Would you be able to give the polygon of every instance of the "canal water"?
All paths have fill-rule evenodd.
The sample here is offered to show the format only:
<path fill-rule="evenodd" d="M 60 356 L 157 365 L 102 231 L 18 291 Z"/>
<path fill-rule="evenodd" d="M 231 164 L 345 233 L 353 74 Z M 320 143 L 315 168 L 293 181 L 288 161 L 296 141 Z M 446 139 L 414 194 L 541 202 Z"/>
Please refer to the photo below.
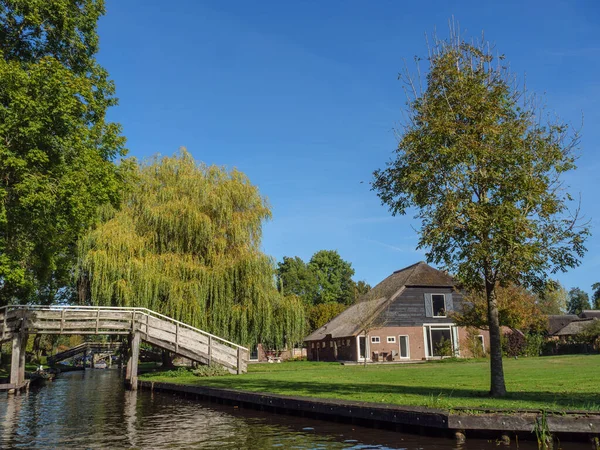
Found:
<path fill-rule="evenodd" d="M 55 381 L 15 396 L 0 395 L 0 448 L 87 449 L 362 449 L 457 449 L 454 440 L 443 438 L 432 438 L 400 433 L 242 409 L 187 399 L 164 393 L 142 391 L 132 392 L 125 390 L 117 370 L 97 370 L 89 369 L 84 372 L 62 373 Z M 498 449 L 497 443 L 471 440 L 463 449 Z M 520 444 L 519 449 L 532 449 L 536 446 Z"/>

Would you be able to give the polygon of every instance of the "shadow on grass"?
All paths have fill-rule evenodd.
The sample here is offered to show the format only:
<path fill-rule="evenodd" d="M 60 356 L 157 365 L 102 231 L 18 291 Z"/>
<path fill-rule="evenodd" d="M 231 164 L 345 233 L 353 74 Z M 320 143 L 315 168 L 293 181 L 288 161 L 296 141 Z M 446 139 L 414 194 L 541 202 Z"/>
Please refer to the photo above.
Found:
<path fill-rule="evenodd" d="M 517 401 L 521 404 L 517 408 L 541 408 L 565 410 L 583 409 L 591 411 L 600 411 L 600 394 L 596 393 L 534 391 L 516 392 L 509 392 L 507 396 L 498 400 L 498 406 L 493 406 L 495 399 L 490 398 L 487 391 L 471 389 L 414 386 L 383 384 L 352 384 L 329 382 L 317 382 L 309 381 L 303 382 L 266 379 L 233 378 L 205 380 L 194 383 L 210 387 L 236 389 L 259 392 L 268 392 L 292 396 L 301 394 L 302 396 L 320 398 L 334 398 L 358 401 L 361 396 L 386 394 L 422 396 L 424 400 L 422 406 L 428 406 L 444 408 L 461 407 L 464 402 L 455 402 L 451 400 L 485 399 L 490 408 L 502 408 L 503 401 Z"/>

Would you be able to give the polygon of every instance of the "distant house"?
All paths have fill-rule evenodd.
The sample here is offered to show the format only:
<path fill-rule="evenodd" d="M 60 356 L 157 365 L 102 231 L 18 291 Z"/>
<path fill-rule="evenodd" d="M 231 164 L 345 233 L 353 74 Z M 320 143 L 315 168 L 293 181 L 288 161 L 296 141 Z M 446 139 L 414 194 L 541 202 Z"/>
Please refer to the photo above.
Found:
<path fill-rule="evenodd" d="M 572 321 L 551 335 L 563 339 L 563 340 L 569 337 L 573 337 L 581 333 L 588 326 L 595 321 L 600 319 L 593 317 L 589 318 L 583 318 Z"/>
<path fill-rule="evenodd" d="M 456 326 L 450 316 L 451 312 L 461 310 L 463 299 L 462 293 L 456 289 L 456 281 L 445 272 L 435 269 L 422 261 L 393 273 L 377 285 L 357 303 L 305 338 L 308 360 L 333 361 L 395 360 L 399 361 L 422 360 L 440 357 L 450 349 L 450 353 L 456 356 L 470 356 L 466 344 L 468 336 L 466 328 Z M 489 332 L 481 330 L 472 338 L 487 352 L 489 348 Z M 366 323 L 371 325 L 366 337 L 363 332 Z"/>
<path fill-rule="evenodd" d="M 580 313 L 579 317 L 583 319 L 587 319 L 594 318 L 600 319 L 600 310 L 585 310 Z"/>
<path fill-rule="evenodd" d="M 548 315 L 548 335 L 552 336 L 559 331 L 571 323 L 571 322 L 579 320 L 579 316 L 572 314 L 566 314 L 562 315 Z"/>
<path fill-rule="evenodd" d="M 578 315 L 571 314 L 559 315 L 552 315 L 548 316 L 549 327 L 548 334 L 550 338 L 560 339 L 564 341 L 570 337 L 574 337 L 580 333 L 589 325 L 595 321 L 600 319 L 600 310 L 584 310 Z"/>

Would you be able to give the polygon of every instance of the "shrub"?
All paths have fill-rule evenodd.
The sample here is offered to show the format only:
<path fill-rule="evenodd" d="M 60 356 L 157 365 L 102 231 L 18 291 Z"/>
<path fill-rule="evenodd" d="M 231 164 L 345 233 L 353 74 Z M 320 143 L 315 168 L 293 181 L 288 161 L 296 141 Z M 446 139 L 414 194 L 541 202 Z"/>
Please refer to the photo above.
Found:
<path fill-rule="evenodd" d="M 576 338 L 578 342 L 592 345 L 595 349 L 599 349 L 600 339 L 600 320 L 593 320 L 589 324 L 585 326 L 581 332 L 577 334 Z"/>
<path fill-rule="evenodd" d="M 201 365 L 196 368 L 192 370 L 193 375 L 200 377 L 209 377 L 229 375 L 231 373 L 222 366 L 217 364 L 212 364 L 210 365 Z"/>
<path fill-rule="evenodd" d="M 174 370 L 163 371 L 159 371 L 153 372 L 146 374 L 147 377 L 165 377 L 174 378 L 187 375 L 190 373 L 189 369 L 185 367 L 180 367 Z"/>
<path fill-rule="evenodd" d="M 472 358 L 481 358 L 486 356 L 485 350 L 479 338 L 479 334 L 478 330 L 472 327 L 467 327 L 467 335 L 464 346 L 465 350 L 470 354 Z"/>
<path fill-rule="evenodd" d="M 543 347 L 545 343 L 545 338 L 542 334 L 534 333 L 526 335 L 526 343 L 525 354 L 528 356 L 540 356 L 542 353 Z"/>
<path fill-rule="evenodd" d="M 525 336 L 519 332 L 514 331 L 509 333 L 504 333 L 502 341 L 502 348 L 504 356 L 512 357 L 521 356 L 525 355 L 526 351 L 527 344 Z"/>
<path fill-rule="evenodd" d="M 434 353 L 436 356 L 447 357 L 453 356 L 452 345 L 452 343 L 450 339 L 446 339 L 442 337 L 442 338 L 439 342 L 435 343 L 435 351 Z"/>

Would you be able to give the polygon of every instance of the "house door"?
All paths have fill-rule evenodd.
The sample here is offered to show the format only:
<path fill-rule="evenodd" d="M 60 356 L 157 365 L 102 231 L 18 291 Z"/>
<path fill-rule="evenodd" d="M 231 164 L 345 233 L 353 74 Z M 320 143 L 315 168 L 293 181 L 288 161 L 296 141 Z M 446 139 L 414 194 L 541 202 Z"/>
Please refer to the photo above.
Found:
<path fill-rule="evenodd" d="M 407 335 L 399 335 L 399 353 L 400 359 L 410 359 L 410 353 L 409 336 Z"/>
<path fill-rule="evenodd" d="M 367 351 L 366 348 L 366 337 L 364 336 L 358 336 L 358 348 L 359 352 L 358 357 L 359 360 L 364 360 L 366 356 Z"/>

